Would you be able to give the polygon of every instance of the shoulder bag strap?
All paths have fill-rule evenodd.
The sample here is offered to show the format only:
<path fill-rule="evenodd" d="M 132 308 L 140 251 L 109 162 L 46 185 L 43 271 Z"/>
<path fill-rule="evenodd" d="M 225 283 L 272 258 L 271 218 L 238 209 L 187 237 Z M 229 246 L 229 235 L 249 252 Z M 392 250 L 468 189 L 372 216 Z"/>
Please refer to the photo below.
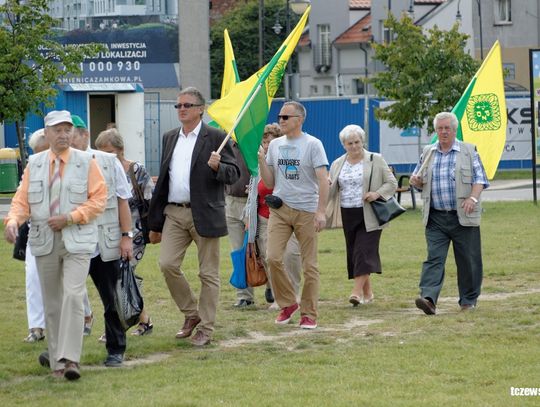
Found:
<path fill-rule="evenodd" d="M 371 184 L 373 172 L 373 164 L 371 170 L 370 175 L 368 189 L 367 193 L 368 192 L 372 191 L 371 190 Z M 370 160 L 372 163 L 373 159 L 373 154 L 371 154 L 370 156 Z"/>
<path fill-rule="evenodd" d="M 135 162 L 132 162 L 129 167 L 128 172 L 129 177 L 130 177 L 132 185 L 134 190 L 137 195 L 139 201 L 141 202 L 145 199 L 139 185 L 136 180 L 134 172 L 134 168 Z"/>

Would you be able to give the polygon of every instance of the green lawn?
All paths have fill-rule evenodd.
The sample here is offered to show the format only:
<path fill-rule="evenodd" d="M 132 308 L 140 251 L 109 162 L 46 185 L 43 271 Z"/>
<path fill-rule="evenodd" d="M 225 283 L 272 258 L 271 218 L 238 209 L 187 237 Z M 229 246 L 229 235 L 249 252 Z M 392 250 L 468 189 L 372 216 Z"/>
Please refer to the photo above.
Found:
<path fill-rule="evenodd" d="M 37 362 L 38 354 L 45 349 L 45 343 L 27 344 L 22 341 L 27 332 L 23 263 L 11 259 L 11 246 L 0 242 L 0 253 L 5 264 L 1 267 L 0 310 L 0 398 L 2 406 L 215 406 L 507 406 L 538 405 L 539 397 L 510 397 L 510 387 L 540 387 L 538 370 L 540 330 L 540 209 L 529 202 L 516 203 L 486 203 L 482 227 L 484 274 L 483 292 L 476 311 L 460 314 L 457 302 L 456 272 L 451 253 L 437 317 L 428 317 L 414 307 L 421 264 L 425 255 L 425 242 L 419 211 L 408 211 L 383 232 L 381 247 L 384 274 L 373 277 L 375 303 L 353 309 L 347 302 L 352 283 L 346 279 L 344 242 L 341 230 L 324 231 L 320 236 L 319 253 L 321 284 L 319 328 L 314 331 L 301 331 L 295 323 L 284 327 L 273 324 L 276 313 L 266 309 L 263 289 L 257 289 L 257 307 L 241 311 L 232 308 L 236 293 L 228 283 L 230 268 L 228 240 L 222 240 L 222 292 L 213 344 L 204 349 L 194 349 L 186 342 L 173 338 L 184 320 L 172 301 L 157 265 L 159 247 L 149 247 L 139 271 L 145 278 L 145 301 L 155 327 L 152 336 L 128 339 L 127 367 L 119 369 L 106 369 L 101 366 L 106 350 L 96 340 L 102 332 L 103 320 L 99 314 L 91 336 L 85 339 L 82 363 L 82 378 L 77 382 L 55 381 Z M 198 291 L 195 250 L 191 249 L 186 257 L 184 269 Z M 95 314 L 103 311 L 90 279 L 89 291 Z"/>

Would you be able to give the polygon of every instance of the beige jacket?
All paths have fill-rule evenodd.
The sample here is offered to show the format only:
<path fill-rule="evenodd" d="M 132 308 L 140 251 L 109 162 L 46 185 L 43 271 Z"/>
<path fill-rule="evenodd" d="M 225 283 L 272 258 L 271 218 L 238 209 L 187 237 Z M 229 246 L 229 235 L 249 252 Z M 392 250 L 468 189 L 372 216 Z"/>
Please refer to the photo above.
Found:
<path fill-rule="evenodd" d="M 460 149 L 456 156 L 455 173 L 456 206 L 459 223 L 463 226 L 480 226 L 482 210 L 481 196 L 478 197 L 478 202 L 474 209 L 470 214 L 466 214 L 462 206 L 463 201 L 468 198 L 471 194 L 474 171 L 473 160 L 476 148 L 473 144 L 462 142 L 458 142 Z M 426 173 L 422 175 L 425 176 L 426 182 L 422 191 L 421 195 L 423 202 L 423 223 L 426 227 L 428 222 L 431 204 L 431 190 L 433 166 L 431 162 L 426 163 Z M 427 157 L 427 161 L 433 161 L 434 155 L 429 150 L 436 150 L 438 145 L 429 145 L 424 148 L 422 157 Z"/>
<path fill-rule="evenodd" d="M 370 152 L 364 149 L 364 167 L 363 176 L 364 194 L 367 192 L 370 176 L 373 170 L 371 185 L 371 190 L 379 193 L 383 199 L 387 199 L 394 195 L 397 187 L 397 181 L 387 164 L 380 154 Z M 328 204 L 326 209 L 327 227 L 332 228 L 342 227 L 339 184 L 338 178 L 347 157 L 346 153 L 333 162 L 330 169 L 330 187 Z M 369 202 L 364 201 L 363 205 L 365 226 L 368 232 L 379 229 L 385 228 L 387 224 L 380 227 Z"/>

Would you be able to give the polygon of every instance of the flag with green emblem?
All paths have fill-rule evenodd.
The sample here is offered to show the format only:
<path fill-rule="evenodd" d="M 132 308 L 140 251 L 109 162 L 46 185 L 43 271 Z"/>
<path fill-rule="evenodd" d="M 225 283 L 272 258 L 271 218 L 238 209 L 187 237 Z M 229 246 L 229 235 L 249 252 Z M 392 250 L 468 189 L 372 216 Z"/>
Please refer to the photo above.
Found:
<path fill-rule="evenodd" d="M 499 41 L 496 41 L 480 67 L 452 111 L 457 116 L 459 123 L 456 138 L 463 141 L 476 145 L 479 154 L 488 178 L 492 179 L 497 169 L 506 141 L 507 118 L 501 52 Z"/>

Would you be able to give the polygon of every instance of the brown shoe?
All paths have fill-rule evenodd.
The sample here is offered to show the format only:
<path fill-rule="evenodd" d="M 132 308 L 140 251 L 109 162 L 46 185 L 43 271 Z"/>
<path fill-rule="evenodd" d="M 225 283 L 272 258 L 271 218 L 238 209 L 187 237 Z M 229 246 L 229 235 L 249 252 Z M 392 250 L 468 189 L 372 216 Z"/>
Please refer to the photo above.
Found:
<path fill-rule="evenodd" d="M 183 326 L 181 330 L 176 334 L 176 338 L 180 339 L 190 337 L 194 329 L 201 321 L 202 320 L 198 317 L 188 317 L 190 318 L 186 318 Z"/>
<path fill-rule="evenodd" d="M 209 344 L 211 340 L 209 335 L 200 330 L 197 330 L 197 331 L 191 340 L 192 345 L 200 347 L 204 346 Z"/>
<path fill-rule="evenodd" d="M 70 361 L 66 361 L 64 369 L 64 376 L 66 379 L 71 381 L 79 379 L 81 375 L 80 376 L 79 364 L 75 362 Z"/>
<path fill-rule="evenodd" d="M 473 304 L 464 304 L 460 306 L 461 311 L 470 311 L 474 310 L 476 306 Z"/>
<path fill-rule="evenodd" d="M 426 298 L 418 297 L 415 301 L 417 308 L 421 309 L 425 314 L 430 315 L 435 315 L 436 313 L 436 306 L 430 301 Z"/>

